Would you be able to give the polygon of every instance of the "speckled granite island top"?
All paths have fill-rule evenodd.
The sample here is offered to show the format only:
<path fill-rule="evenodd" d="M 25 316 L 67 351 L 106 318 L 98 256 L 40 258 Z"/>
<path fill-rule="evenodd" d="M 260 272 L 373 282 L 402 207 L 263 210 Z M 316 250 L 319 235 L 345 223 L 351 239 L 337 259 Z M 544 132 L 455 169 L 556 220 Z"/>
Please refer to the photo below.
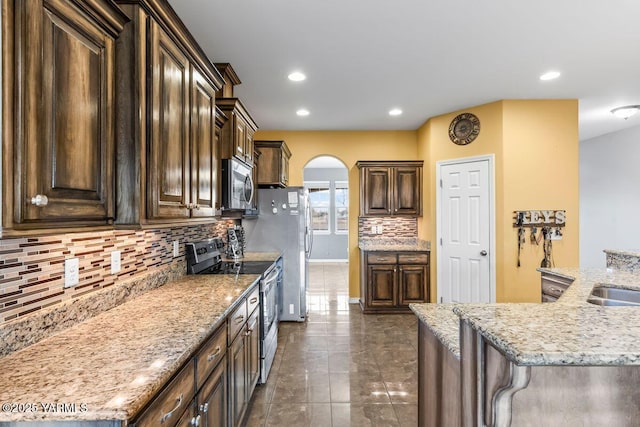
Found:
<path fill-rule="evenodd" d="M 556 303 L 540 304 L 454 304 L 438 306 L 433 304 L 415 304 L 411 306 L 416 315 L 435 332 L 439 339 L 452 351 L 456 349 L 452 342 L 458 343 L 454 322 L 450 317 L 451 311 L 468 323 L 508 358 L 518 365 L 571 365 L 594 366 L 619 365 L 640 365 L 640 309 L 636 307 L 602 307 L 588 303 L 587 298 L 595 285 L 633 289 L 640 289 L 640 275 L 628 272 L 571 268 L 538 269 L 575 280 Z"/>
<path fill-rule="evenodd" d="M 125 420 L 135 416 L 193 353 L 228 313 L 237 299 L 244 295 L 260 276 L 256 275 L 206 275 L 202 276 L 187 276 L 136 298 L 31 346 L 0 359 L 0 402 L 29 403 L 47 402 L 76 404 L 76 408 L 86 407 L 86 411 L 47 413 L 25 411 L 21 413 L 0 412 L 0 421 L 29 420 Z"/>
<path fill-rule="evenodd" d="M 436 336 L 456 358 L 460 359 L 459 326 L 459 317 L 453 312 L 453 308 L 458 304 L 410 304 L 410 307 L 417 317 L 433 331 Z"/>
<path fill-rule="evenodd" d="M 222 260 L 227 261 L 236 261 L 240 262 L 245 261 L 274 261 L 282 255 L 277 252 L 246 252 L 243 257 L 236 260 L 226 257 Z"/>

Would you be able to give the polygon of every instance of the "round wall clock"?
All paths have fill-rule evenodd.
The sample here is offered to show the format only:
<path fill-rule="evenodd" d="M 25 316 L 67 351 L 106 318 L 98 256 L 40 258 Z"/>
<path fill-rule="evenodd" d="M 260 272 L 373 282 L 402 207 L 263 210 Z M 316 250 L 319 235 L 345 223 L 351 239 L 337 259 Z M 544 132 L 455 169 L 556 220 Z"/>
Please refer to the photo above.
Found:
<path fill-rule="evenodd" d="M 480 121 L 474 114 L 468 113 L 462 113 L 454 118 L 451 123 L 449 129 L 449 136 L 452 142 L 458 145 L 466 145 L 472 143 L 478 135 L 480 131 Z"/>

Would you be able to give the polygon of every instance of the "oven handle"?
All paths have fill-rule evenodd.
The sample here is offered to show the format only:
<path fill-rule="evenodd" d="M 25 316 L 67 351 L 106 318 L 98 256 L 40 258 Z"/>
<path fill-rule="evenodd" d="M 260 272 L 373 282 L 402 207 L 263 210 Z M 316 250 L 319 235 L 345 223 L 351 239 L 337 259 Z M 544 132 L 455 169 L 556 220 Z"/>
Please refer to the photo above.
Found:
<path fill-rule="evenodd" d="M 280 266 L 276 266 L 269 274 L 268 276 L 264 278 L 265 287 L 276 281 L 281 271 L 281 267 Z"/>

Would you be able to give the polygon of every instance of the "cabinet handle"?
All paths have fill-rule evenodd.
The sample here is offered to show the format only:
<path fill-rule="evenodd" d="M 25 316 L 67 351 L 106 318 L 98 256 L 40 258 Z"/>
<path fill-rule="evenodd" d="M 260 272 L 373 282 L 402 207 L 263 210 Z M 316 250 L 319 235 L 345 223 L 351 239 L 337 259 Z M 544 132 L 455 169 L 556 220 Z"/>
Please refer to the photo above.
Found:
<path fill-rule="evenodd" d="M 31 198 L 30 203 L 36 207 L 40 207 L 48 205 L 48 197 L 45 195 L 37 194 L 37 195 Z"/>
<path fill-rule="evenodd" d="M 215 351 L 214 353 L 208 355 L 207 360 L 209 362 L 210 362 L 218 356 L 221 352 L 221 348 L 222 347 L 218 346 Z"/>
<path fill-rule="evenodd" d="M 197 415 L 199 416 L 192 418 L 191 423 L 192 426 L 196 427 L 200 426 L 200 423 L 201 415 Z"/>
<path fill-rule="evenodd" d="M 394 272 L 395 274 L 397 272 L 397 268 L 395 266 L 393 270 Z"/>
<path fill-rule="evenodd" d="M 203 413 L 207 413 L 208 411 L 208 403 L 206 403 L 201 405 L 200 404 L 200 409 Z"/>
<path fill-rule="evenodd" d="M 565 291 L 554 287 L 550 287 L 549 290 L 553 292 L 558 292 L 562 294 Z"/>
<path fill-rule="evenodd" d="M 197 204 L 195 202 L 192 206 L 192 209 L 199 210 L 200 208 L 201 207 Z"/>
<path fill-rule="evenodd" d="M 254 330 L 250 328 L 245 332 L 245 336 L 250 336 L 253 331 Z"/>
<path fill-rule="evenodd" d="M 241 316 L 236 317 L 235 323 L 238 324 L 242 323 L 244 319 L 244 315 L 239 315 Z"/>
<path fill-rule="evenodd" d="M 163 423 L 171 417 L 175 411 L 179 409 L 182 403 L 183 399 L 183 394 L 180 394 L 176 401 L 176 406 L 170 411 L 165 414 L 161 417 L 160 422 Z"/>
<path fill-rule="evenodd" d="M 254 298 L 251 298 L 249 302 L 252 304 L 255 304 L 258 300 L 258 298 L 256 297 L 252 297 Z"/>
<path fill-rule="evenodd" d="M 406 258 L 406 261 L 409 262 L 414 262 L 418 260 L 415 258 Z"/>
<path fill-rule="evenodd" d="M 384 258 L 376 258 L 376 261 L 381 262 L 383 262 L 387 260 Z"/>

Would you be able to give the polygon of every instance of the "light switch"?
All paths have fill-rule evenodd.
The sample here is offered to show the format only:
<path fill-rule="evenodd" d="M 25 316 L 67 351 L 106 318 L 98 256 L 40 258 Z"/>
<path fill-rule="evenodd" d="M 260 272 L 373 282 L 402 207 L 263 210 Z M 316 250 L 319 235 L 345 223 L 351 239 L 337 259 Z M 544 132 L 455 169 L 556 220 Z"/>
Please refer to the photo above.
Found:
<path fill-rule="evenodd" d="M 79 283 L 79 259 L 77 258 L 66 259 L 64 269 L 65 267 L 64 278 L 65 281 L 64 286 L 65 288 L 72 287 Z"/>
<path fill-rule="evenodd" d="M 115 274 L 118 273 L 121 269 L 121 251 L 114 251 L 112 252 L 111 253 L 111 274 Z"/>
<path fill-rule="evenodd" d="M 377 234 L 383 234 L 383 226 L 381 225 L 377 225 Z"/>

